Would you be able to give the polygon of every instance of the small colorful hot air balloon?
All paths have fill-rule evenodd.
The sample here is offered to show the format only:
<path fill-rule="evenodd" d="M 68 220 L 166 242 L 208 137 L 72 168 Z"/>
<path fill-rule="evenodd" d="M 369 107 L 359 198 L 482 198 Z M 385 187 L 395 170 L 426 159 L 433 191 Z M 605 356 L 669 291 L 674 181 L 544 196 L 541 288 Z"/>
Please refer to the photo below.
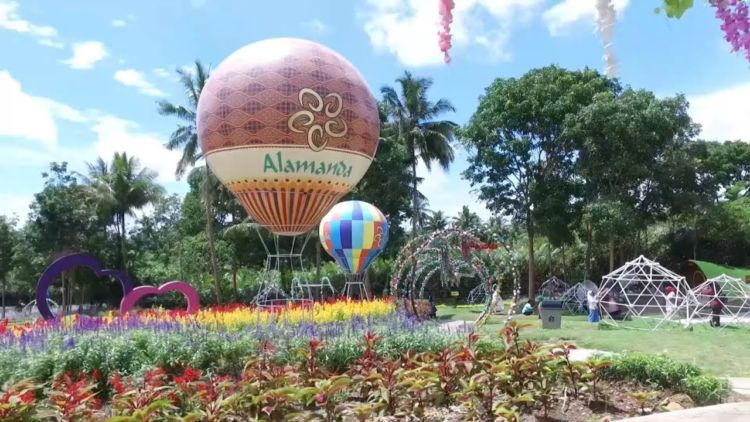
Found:
<path fill-rule="evenodd" d="M 319 227 L 319 237 L 322 245 L 328 254 L 332 256 L 344 269 L 348 274 L 361 274 L 385 247 L 388 241 L 389 225 L 383 213 L 373 205 L 362 201 L 346 201 L 336 204 L 323 218 Z"/>
<path fill-rule="evenodd" d="M 281 235 L 298 235 L 310 231 L 327 211 L 358 183 L 369 167 L 377 148 L 379 137 L 379 117 L 377 104 L 361 74 L 341 55 L 317 43 L 298 39 L 278 38 L 260 41 L 241 48 L 222 62 L 207 81 L 201 93 L 197 109 L 197 127 L 203 153 L 210 168 L 218 178 L 236 197 L 253 219 L 274 233 Z"/>

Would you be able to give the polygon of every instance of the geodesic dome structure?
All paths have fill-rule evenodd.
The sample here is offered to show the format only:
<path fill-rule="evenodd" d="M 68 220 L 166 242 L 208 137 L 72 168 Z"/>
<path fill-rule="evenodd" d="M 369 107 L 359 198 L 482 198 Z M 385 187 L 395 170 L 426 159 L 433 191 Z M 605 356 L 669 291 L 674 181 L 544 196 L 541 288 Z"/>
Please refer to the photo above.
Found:
<path fill-rule="evenodd" d="M 564 281 L 554 276 L 553 276 L 548 279 L 540 286 L 538 293 L 542 295 L 543 299 L 547 299 L 558 300 L 562 298 L 566 291 L 570 290 L 570 285 Z"/>
<path fill-rule="evenodd" d="M 485 282 L 481 282 L 470 291 L 467 300 L 467 304 L 471 305 L 484 304 L 491 300 L 493 292 L 491 285 Z"/>
<path fill-rule="evenodd" d="M 563 295 L 561 299 L 563 302 L 563 307 L 567 310 L 574 313 L 586 313 L 588 310 L 587 292 L 592 291 L 595 296 L 599 288 L 592 281 L 586 280 L 576 284 L 568 289 Z"/>
<path fill-rule="evenodd" d="M 689 318 L 691 323 L 708 323 L 716 309 L 720 318 L 721 326 L 745 324 L 750 324 L 750 285 L 741 279 L 722 274 L 720 276 L 708 279 L 693 289 L 693 301 Z"/>
<path fill-rule="evenodd" d="M 677 321 L 686 320 L 690 314 L 690 304 L 693 303 L 691 292 L 685 278 L 663 267 L 657 262 L 647 259 L 642 255 L 603 277 L 596 298 L 599 304 L 603 322 L 628 328 L 655 329 L 668 321 Z M 640 322 L 636 323 L 621 324 L 626 320 Z"/>

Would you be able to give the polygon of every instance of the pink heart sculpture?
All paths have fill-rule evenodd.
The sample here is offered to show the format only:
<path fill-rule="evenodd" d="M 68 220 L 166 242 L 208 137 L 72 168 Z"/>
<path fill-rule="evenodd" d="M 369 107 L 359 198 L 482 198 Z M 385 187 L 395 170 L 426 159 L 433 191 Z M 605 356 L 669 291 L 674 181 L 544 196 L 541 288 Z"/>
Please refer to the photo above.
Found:
<path fill-rule="evenodd" d="M 178 292 L 183 294 L 187 302 L 187 313 L 192 314 L 197 313 L 200 308 L 200 300 L 197 291 L 191 286 L 185 282 L 181 281 L 170 281 L 158 287 L 150 286 L 140 286 L 135 288 L 123 297 L 120 306 L 120 314 L 124 315 L 131 311 L 132 309 L 139 300 L 148 295 L 160 295 L 172 292 Z"/>

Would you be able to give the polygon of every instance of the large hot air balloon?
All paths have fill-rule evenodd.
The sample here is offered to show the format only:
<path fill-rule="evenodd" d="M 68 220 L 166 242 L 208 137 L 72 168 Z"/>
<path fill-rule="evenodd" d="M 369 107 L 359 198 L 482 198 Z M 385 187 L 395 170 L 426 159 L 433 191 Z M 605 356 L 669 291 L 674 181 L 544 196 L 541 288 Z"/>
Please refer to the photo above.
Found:
<path fill-rule="evenodd" d="M 210 168 L 258 223 L 278 235 L 297 235 L 307 232 L 315 226 L 326 212 L 362 178 L 373 159 L 379 139 L 379 116 L 376 102 L 359 72 L 339 54 L 317 43 L 299 39 L 279 38 L 253 43 L 235 52 L 219 65 L 208 80 L 200 96 L 197 112 L 197 127 L 203 153 Z"/>
<path fill-rule="evenodd" d="M 385 247 L 388 241 L 389 227 L 387 220 L 381 211 L 371 204 L 360 201 L 345 201 L 334 206 L 323 218 L 319 227 L 319 239 L 324 248 L 344 269 L 347 273 L 355 275 L 362 273 L 374 259 Z"/>

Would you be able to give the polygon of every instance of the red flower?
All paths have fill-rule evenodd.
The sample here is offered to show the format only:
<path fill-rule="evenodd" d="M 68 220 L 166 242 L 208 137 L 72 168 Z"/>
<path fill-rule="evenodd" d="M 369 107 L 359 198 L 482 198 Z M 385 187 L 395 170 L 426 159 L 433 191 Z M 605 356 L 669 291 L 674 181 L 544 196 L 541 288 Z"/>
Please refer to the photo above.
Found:
<path fill-rule="evenodd" d="M 117 394 L 123 394 L 126 390 L 123 384 L 120 376 L 118 372 L 116 372 L 109 378 L 109 383 L 113 388 Z"/>
<path fill-rule="evenodd" d="M 34 395 L 31 391 L 27 391 L 25 392 L 19 396 L 20 400 L 25 404 L 29 404 L 33 402 L 34 400 Z"/>

